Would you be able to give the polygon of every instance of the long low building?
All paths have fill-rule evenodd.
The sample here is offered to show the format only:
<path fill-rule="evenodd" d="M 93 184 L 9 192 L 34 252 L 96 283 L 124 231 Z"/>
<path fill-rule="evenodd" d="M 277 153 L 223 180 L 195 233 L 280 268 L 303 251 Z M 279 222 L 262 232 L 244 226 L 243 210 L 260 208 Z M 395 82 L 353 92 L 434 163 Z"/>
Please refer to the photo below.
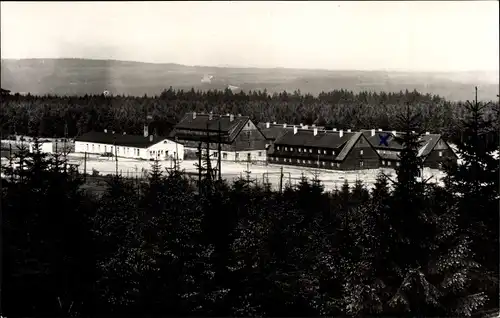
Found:
<path fill-rule="evenodd" d="M 402 134 L 395 131 L 391 132 L 373 129 L 356 132 L 337 130 L 328 130 L 315 127 L 311 129 L 300 128 L 293 125 L 291 129 L 285 126 L 278 132 L 273 132 L 278 135 L 268 152 L 268 162 L 272 164 L 282 164 L 329 169 L 348 170 L 386 168 L 399 166 L 400 160 L 399 156 L 403 147 L 397 140 L 396 136 Z M 445 160 L 458 160 L 457 156 L 448 144 L 442 139 L 441 135 L 426 133 L 420 138 L 421 146 L 417 154 L 422 160 L 423 167 L 439 169 Z"/>
<path fill-rule="evenodd" d="M 164 160 L 171 159 L 182 160 L 184 157 L 184 145 L 166 137 L 151 135 L 147 133 L 147 127 L 143 136 L 138 135 L 118 134 L 105 130 L 104 132 L 98 132 L 92 131 L 75 138 L 75 152 L 83 153 L 98 154 L 104 155 L 107 154 L 115 156 L 135 159 L 158 160 Z"/>
<path fill-rule="evenodd" d="M 378 168 L 379 157 L 377 153 L 369 143 L 361 132 L 341 131 L 337 131 L 314 128 L 312 129 L 301 129 L 294 126 L 292 130 L 288 130 L 280 137 L 275 142 L 268 155 L 270 163 L 322 168 L 327 169 L 349 170 Z"/>

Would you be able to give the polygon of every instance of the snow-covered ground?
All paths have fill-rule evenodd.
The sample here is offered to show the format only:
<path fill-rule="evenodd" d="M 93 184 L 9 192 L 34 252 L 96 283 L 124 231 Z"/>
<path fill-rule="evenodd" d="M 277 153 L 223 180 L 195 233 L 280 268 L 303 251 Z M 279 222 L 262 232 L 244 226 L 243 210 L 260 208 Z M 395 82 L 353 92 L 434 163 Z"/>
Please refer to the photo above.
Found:
<path fill-rule="evenodd" d="M 377 175 L 382 171 L 389 175 L 395 176 L 395 171 L 391 169 L 383 169 L 344 171 L 292 167 L 283 165 L 283 185 L 289 182 L 293 185 L 298 183 L 302 175 L 312 180 L 316 172 L 326 190 L 331 190 L 336 187 L 340 188 L 345 181 L 352 185 L 358 180 L 362 180 L 367 187 L 371 188 L 376 179 Z M 221 171 L 223 178 L 229 181 L 235 180 L 241 176 L 246 176 L 247 167 L 250 172 L 250 178 L 255 180 L 260 184 L 269 181 L 274 187 L 278 187 L 280 180 L 280 165 L 250 164 L 233 162 L 222 162 L 222 167 Z M 118 173 L 126 177 L 141 177 L 151 170 L 152 161 L 137 160 L 125 158 L 118 158 Z M 98 170 L 100 175 L 115 174 L 116 168 L 116 163 L 114 158 L 104 158 L 96 156 L 87 156 L 86 172 L 91 173 L 93 169 Z M 424 169 L 424 178 L 431 178 L 429 182 L 439 182 L 442 177 L 444 177 L 444 173 L 438 170 Z M 195 173 L 198 171 L 195 165 L 197 160 L 185 160 L 180 163 L 180 169 L 186 172 Z M 84 171 L 84 160 L 83 155 L 74 153 L 69 156 L 70 163 L 78 164 L 80 173 Z M 168 168 L 173 167 L 173 161 L 167 160 L 159 162 L 163 168 Z M 216 167 L 216 161 L 212 161 L 213 167 Z"/>

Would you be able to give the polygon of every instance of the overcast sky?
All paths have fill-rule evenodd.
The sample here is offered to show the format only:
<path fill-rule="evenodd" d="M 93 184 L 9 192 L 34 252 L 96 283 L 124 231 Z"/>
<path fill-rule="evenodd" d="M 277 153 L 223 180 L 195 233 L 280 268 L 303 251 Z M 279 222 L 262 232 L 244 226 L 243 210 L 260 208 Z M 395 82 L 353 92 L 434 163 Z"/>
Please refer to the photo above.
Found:
<path fill-rule="evenodd" d="M 149 62 L 178 63 L 189 65 L 217 65 L 371 70 L 380 69 L 428 71 L 499 70 L 499 2 L 495 1 L 357 2 L 193 2 L 1 2 L 1 58 L 54 58 L 65 57 L 126 60 Z"/>

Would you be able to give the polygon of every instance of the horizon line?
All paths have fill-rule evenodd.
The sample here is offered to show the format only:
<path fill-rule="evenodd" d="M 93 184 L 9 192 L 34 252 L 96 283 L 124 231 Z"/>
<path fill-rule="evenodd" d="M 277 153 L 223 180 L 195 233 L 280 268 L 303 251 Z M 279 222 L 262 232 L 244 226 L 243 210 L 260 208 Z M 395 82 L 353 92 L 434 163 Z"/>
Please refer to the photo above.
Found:
<path fill-rule="evenodd" d="M 25 60 L 79 60 L 102 61 L 125 62 L 143 64 L 166 65 L 176 65 L 188 67 L 219 68 L 254 69 L 260 69 L 267 70 L 280 69 L 295 70 L 332 72 L 339 71 L 362 72 L 388 72 L 411 73 L 461 73 L 484 72 L 495 72 L 499 73 L 500 69 L 493 69 L 487 70 L 483 69 L 467 70 L 422 70 L 400 69 L 343 69 L 339 68 L 335 69 L 323 68 L 313 68 L 291 67 L 276 66 L 274 67 L 269 66 L 265 67 L 261 66 L 248 66 L 226 65 L 199 65 L 195 64 L 191 65 L 174 62 L 151 62 L 128 60 L 97 58 L 69 57 L 33 57 L 23 58 L 1 57 L 1 61 L 8 60 L 14 60 L 18 61 Z"/>

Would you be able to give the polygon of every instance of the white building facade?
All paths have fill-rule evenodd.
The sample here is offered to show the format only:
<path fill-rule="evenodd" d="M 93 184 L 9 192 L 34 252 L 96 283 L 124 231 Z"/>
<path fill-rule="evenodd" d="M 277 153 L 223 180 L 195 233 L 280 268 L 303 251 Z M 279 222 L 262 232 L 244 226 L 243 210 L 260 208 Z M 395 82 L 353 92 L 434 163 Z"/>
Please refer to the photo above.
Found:
<path fill-rule="evenodd" d="M 84 140 L 75 139 L 75 152 L 80 153 L 96 154 L 103 155 L 108 154 L 119 157 L 135 159 L 141 159 L 148 160 L 152 159 L 161 160 L 167 160 L 171 159 L 182 160 L 184 156 L 184 146 L 181 144 L 169 139 L 150 136 L 147 138 L 140 136 L 127 136 L 131 139 L 121 137 L 119 141 L 115 142 L 107 142 L 99 140 L 90 140 L 87 138 Z M 140 138 L 144 138 L 148 140 L 148 142 L 136 142 Z"/>

